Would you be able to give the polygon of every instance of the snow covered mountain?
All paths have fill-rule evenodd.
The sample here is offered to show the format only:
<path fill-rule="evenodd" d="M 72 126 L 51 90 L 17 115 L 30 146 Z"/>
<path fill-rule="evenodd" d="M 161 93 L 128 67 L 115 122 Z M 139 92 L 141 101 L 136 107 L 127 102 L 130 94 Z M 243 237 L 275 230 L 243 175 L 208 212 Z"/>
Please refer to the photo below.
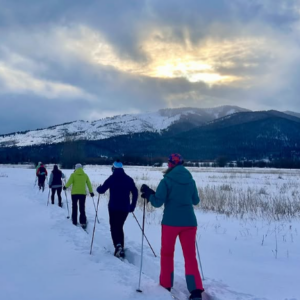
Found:
<path fill-rule="evenodd" d="M 105 139 L 116 136 L 144 132 L 159 132 L 170 130 L 172 126 L 176 126 L 176 130 L 180 131 L 180 126 L 185 129 L 190 129 L 198 126 L 213 120 L 239 112 L 247 111 L 249 110 L 234 106 L 222 106 L 220 107 L 203 109 L 197 108 L 185 108 L 163 109 L 156 112 L 139 114 L 129 114 L 110 117 L 90 122 L 81 120 L 54 126 L 43 129 L 13 133 L 0 136 L 0 147 L 6 147 L 15 146 L 19 147 L 26 146 L 46 144 L 53 144 L 63 142 L 69 140 L 98 140 Z"/>

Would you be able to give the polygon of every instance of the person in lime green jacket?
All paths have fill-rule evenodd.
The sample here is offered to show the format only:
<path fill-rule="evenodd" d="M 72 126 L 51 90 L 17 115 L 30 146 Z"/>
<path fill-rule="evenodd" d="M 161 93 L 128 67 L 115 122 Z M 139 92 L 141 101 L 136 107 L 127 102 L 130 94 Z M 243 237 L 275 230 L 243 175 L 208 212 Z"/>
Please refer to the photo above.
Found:
<path fill-rule="evenodd" d="M 86 189 L 86 185 L 90 193 L 91 197 L 94 197 L 92 186 L 89 178 L 87 174 L 83 170 L 82 164 L 76 164 L 74 173 L 72 173 L 68 181 L 63 188 L 65 191 L 71 184 L 72 186 L 71 194 L 72 200 L 72 220 L 73 224 L 77 226 L 78 201 L 79 201 L 79 210 L 80 212 L 79 221 L 82 227 L 86 227 L 87 224 L 85 211 Z"/>

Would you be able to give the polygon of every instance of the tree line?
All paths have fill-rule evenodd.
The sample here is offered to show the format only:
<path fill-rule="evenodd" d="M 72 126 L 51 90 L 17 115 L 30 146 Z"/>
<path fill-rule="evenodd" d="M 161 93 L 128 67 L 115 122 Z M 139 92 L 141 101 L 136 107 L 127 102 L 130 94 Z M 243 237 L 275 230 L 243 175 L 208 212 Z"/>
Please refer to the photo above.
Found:
<path fill-rule="evenodd" d="M 122 160 L 125 165 L 138 166 L 152 166 L 159 167 L 166 163 L 168 158 L 168 152 L 165 156 L 155 155 L 151 153 L 145 153 L 142 155 L 132 154 L 134 155 L 117 153 L 114 155 L 89 155 L 86 150 L 87 145 L 83 142 L 67 142 L 58 144 L 45 146 L 32 146 L 19 148 L 15 147 L 7 148 L 0 148 L 0 164 L 11 164 L 34 163 L 41 161 L 45 163 L 56 163 L 60 164 L 62 168 L 73 168 L 75 164 L 79 162 L 83 164 L 100 165 L 108 165 L 113 163 L 117 158 Z M 288 157 L 275 157 L 267 159 L 249 159 L 243 158 L 235 160 L 231 160 L 227 155 L 222 155 L 212 159 L 190 159 L 185 156 L 185 166 L 204 167 L 215 167 L 262 168 L 277 168 L 300 169 L 300 156 L 296 153 Z"/>

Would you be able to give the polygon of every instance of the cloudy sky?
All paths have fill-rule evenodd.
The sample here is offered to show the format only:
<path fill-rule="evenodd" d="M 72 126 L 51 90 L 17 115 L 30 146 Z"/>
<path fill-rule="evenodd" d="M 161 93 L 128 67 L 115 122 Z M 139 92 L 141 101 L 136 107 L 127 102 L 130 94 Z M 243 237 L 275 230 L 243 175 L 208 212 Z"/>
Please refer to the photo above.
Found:
<path fill-rule="evenodd" d="M 235 105 L 254 110 L 270 109 L 300 111 L 300 0 L 162 0 L 24 0 L 0 0 L 0 134 L 44 127 L 79 119 L 92 120 L 119 114 L 145 112 L 170 107 L 213 107 L 223 105 Z"/>

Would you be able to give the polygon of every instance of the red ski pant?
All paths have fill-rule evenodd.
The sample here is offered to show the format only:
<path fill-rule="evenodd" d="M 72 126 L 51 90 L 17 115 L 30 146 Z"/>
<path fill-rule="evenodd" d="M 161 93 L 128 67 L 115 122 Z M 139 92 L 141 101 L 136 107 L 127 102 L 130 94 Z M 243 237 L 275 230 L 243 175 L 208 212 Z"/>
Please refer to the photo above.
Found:
<path fill-rule="evenodd" d="M 185 263 L 185 273 L 187 285 L 188 289 L 190 292 L 196 289 L 204 290 L 198 266 L 196 255 L 196 235 L 197 227 L 180 227 L 174 226 L 162 225 L 162 236 L 161 240 L 162 244 L 161 249 L 161 264 L 160 283 L 162 287 L 169 288 L 173 287 L 174 271 L 174 258 L 175 244 L 177 236 L 179 237 L 183 252 Z"/>

